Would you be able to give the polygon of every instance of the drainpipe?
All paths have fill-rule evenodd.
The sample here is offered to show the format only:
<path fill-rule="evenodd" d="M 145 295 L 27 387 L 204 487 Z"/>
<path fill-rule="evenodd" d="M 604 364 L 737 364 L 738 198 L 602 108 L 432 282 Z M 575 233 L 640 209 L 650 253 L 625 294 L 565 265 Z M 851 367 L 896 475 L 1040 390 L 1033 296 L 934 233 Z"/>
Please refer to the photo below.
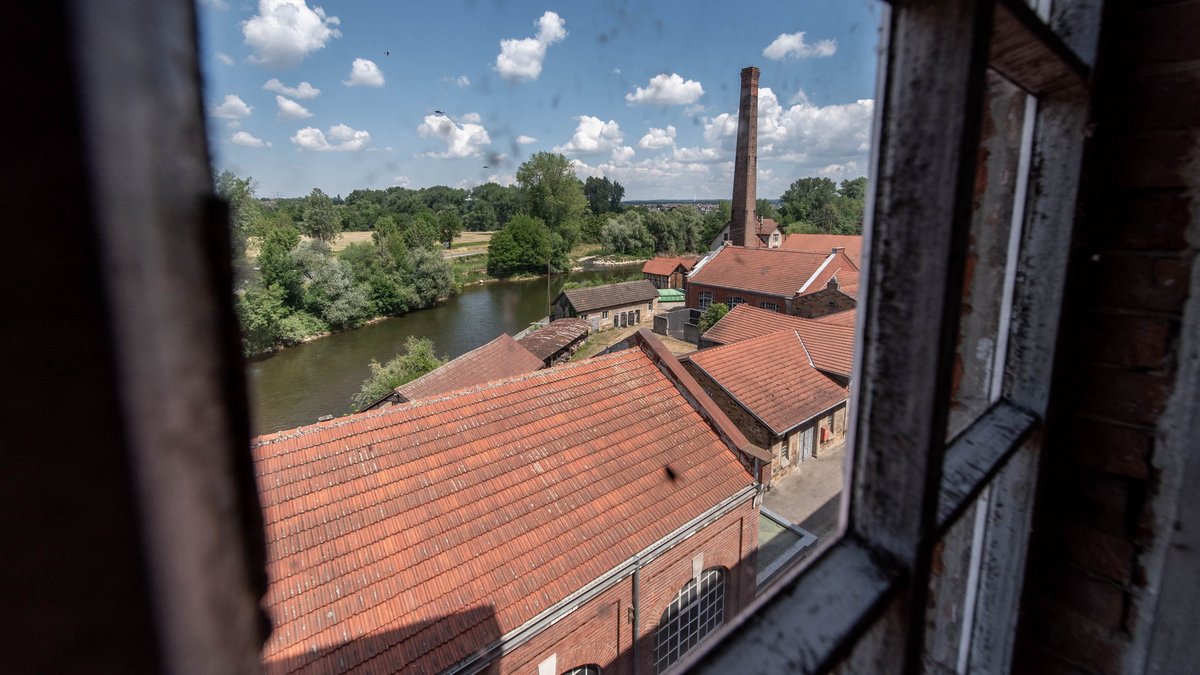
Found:
<path fill-rule="evenodd" d="M 633 675 L 638 675 L 640 664 L 638 644 L 640 640 L 640 602 L 639 598 L 640 580 L 640 562 L 634 571 L 632 581 L 632 621 L 633 625 L 632 632 L 632 654 L 633 662 L 632 671 Z"/>

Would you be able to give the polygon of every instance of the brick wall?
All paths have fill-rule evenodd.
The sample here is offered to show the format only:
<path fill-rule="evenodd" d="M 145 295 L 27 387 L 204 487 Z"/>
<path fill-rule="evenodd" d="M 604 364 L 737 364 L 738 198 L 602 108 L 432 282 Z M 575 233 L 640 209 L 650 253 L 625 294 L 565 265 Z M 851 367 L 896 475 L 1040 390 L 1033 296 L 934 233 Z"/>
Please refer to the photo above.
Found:
<path fill-rule="evenodd" d="M 725 567 L 726 617 L 731 617 L 752 601 L 756 591 L 758 510 L 748 498 L 734 509 L 641 568 L 639 593 L 640 617 L 638 653 L 641 673 L 654 673 L 655 632 L 662 614 L 682 586 L 692 578 L 692 560 L 703 553 L 703 568 Z M 557 673 L 582 665 L 597 664 L 605 675 L 632 673 L 634 632 L 628 609 L 633 606 L 633 577 L 628 576 L 505 656 L 487 672 L 535 674 L 539 664 L 554 655 Z"/>
<path fill-rule="evenodd" d="M 852 309 L 856 306 L 856 301 L 851 297 L 835 289 L 827 288 L 792 299 L 791 314 L 805 318 L 816 318 Z"/>
<path fill-rule="evenodd" d="M 778 307 L 780 312 L 786 312 L 787 299 L 777 296 L 758 294 L 740 290 L 732 290 L 717 286 L 706 285 L 692 281 L 687 284 L 686 297 L 686 306 L 692 308 L 699 308 L 699 293 L 704 292 L 713 293 L 713 302 L 729 305 L 731 296 L 737 296 L 743 298 L 747 304 L 760 309 L 763 303 L 775 303 Z"/>
<path fill-rule="evenodd" d="M 1089 143 L 1081 217 L 1073 246 L 1051 412 L 1048 418 L 1014 672 L 1124 673 L 1136 641 L 1147 639 L 1137 624 L 1145 583 L 1143 556 L 1164 532 L 1155 531 L 1153 506 L 1160 478 L 1155 469 L 1156 429 L 1175 382 L 1181 313 L 1196 248 L 1184 238 L 1197 207 L 1191 195 L 1198 186 L 1200 107 L 1200 1 L 1154 3 L 1110 2 L 1097 73 L 1094 139 Z"/>

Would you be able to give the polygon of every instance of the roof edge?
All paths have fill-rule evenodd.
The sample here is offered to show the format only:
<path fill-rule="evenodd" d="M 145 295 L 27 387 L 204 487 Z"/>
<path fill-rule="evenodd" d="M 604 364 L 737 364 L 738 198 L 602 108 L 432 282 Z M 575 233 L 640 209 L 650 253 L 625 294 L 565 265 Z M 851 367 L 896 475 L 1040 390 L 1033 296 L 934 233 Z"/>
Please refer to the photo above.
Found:
<path fill-rule="evenodd" d="M 731 420 L 704 391 L 692 375 L 681 365 L 676 357 L 647 328 L 641 328 L 631 336 L 633 341 L 649 358 L 663 369 L 694 409 L 705 418 L 732 451 L 766 462 L 773 461 L 773 455 L 753 445 Z"/>

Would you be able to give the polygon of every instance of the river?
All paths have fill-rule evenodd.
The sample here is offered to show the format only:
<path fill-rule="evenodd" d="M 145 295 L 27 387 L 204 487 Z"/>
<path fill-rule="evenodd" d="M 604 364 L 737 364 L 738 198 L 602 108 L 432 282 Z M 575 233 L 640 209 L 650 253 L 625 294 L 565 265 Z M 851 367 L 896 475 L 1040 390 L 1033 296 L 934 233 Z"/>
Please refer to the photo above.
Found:
<path fill-rule="evenodd" d="M 439 355 L 453 358 L 491 341 L 501 333 L 515 334 L 547 314 L 547 298 L 557 294 L 566 281 L 618 280 L 638 271 L 636 265 L 604 270 L 577 272 L 565 275 L 523 281 L 498 282 L 469 287 L 440 305 L 309 342 L 252 360 L 247 367 L 252 433 L 258 435 L 308 424 L 327 414 L 338 416 L 348 413 L 351 399 L 369 373 L 368 363 L 373 359 L 384 362 L 400 352 L 408 336 L 431 338 Z"/>

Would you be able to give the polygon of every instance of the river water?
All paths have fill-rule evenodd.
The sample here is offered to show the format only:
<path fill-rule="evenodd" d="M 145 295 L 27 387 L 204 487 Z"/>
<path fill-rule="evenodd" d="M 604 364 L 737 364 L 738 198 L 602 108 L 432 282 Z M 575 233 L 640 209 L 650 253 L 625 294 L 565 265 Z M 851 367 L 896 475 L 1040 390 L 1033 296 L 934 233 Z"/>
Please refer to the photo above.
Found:
<path fill-rule="evenodd" d="M 635 265 L 596 271 L 587 271 L 523 281 L 498 282 L 469 287 L 441 305 L 302 344 L 250 362 L 247 369 L 253 435 L 259 435 L 315 422 L 322 414 L 343 415 L 348 413 L 352 398 L 370 372 L 368 365 L 372 358 L 383 363 L 401 351 L 408 335 L 432 339 L 438 355 L 453 358 L 493 340 L 501 333 L 515 334 L 547 314 L 547 299 L 556 295 L 567 281 L 620 280 L 639 270 Z"/>

